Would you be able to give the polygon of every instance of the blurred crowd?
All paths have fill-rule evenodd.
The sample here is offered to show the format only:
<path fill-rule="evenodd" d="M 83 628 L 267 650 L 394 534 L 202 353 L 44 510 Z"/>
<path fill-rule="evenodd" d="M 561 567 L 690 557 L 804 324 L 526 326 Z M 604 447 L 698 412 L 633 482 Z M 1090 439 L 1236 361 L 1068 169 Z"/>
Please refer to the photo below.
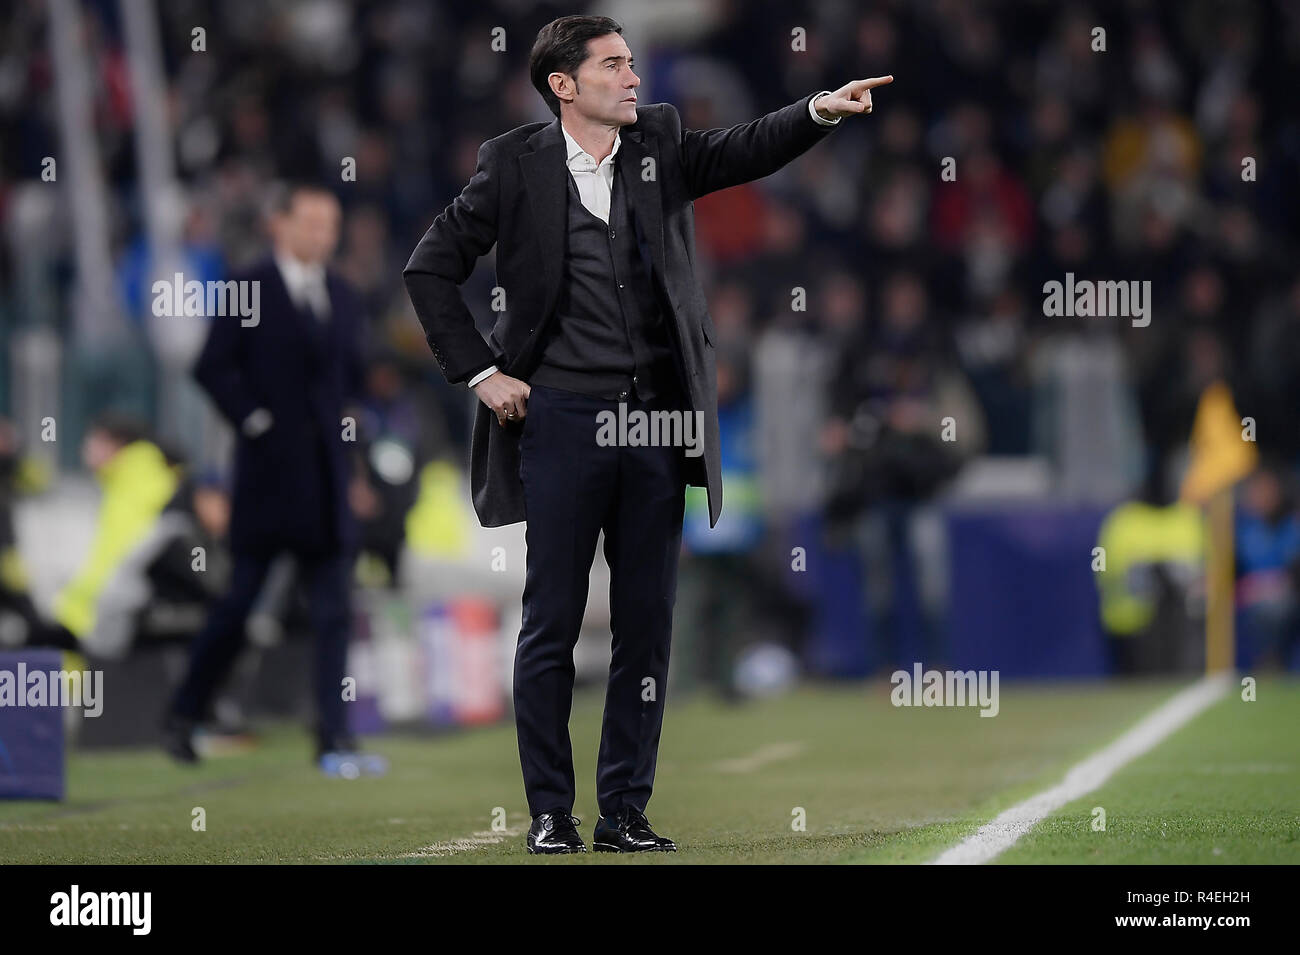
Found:
<path fill-rule="evenodd" d="M 376 401 L 424 461 L 466 462 L 472 395 L 441 380 L 401 284 L 401 269 L 420 235 L 470 178 L 483 139 L 551 116 L 526 77 L 527 52 L 539 26 L 562 13 L 603 12 L 623 22 L 648 102 L 672 101 L 689 129 L 734 125 L 853 78 L 893 73 L 871 118 L 852 120 L 778 175 L 696 201 L 698 259 L 716 329 L 725 494 L 723 521 L 710 531 L 701 493 L 690 492 L 680 620 L 709 649 L 703 669 L 730 692 L 727 666 L 742 640 L 815 630 L 826 599 L 789 575 L 792 547 L 815 539 L 860 556 L 867 582 L 853 614 L 870 614 L 882 645 L 874 660 L 897 659 L 898 593 L 913 593 L 926 649 L 941 657 L 945 566 L 936 499 L 972 461 L 990 455 L 1044 460 L 1053 499 L 1110 506 L 1129 500 L 1164 509 L 1175 499 L 1198 398 L 1213 380 L 1227 381 L 1240 414 L 1253 417 L 1263 465 L 1240 494 L 1238 541 L 1244 600 L 1264 600 L 1278 640 L 1294 648 L 1300 569 L 1296 484 L 1300 474 L 1300 269 L 1300 115 L 1289 102 L 1300 52 L 1300 6 L 1293 2 L 817 2 L 780 0 L 575 4 L 511 2 L 177 0 L 158 4 L 188 272 L 215 279 L 265 253 L 258 217 L 267 184 L 288 177 L 333 183 L 346 217 L 336 268 L 361 292 L 381 357 L 370 382 Z M 0 258 L 6 387 L 21 378 L 19 334 L 39 326 L 70 336 L 65 296 L 76 213 L 48 199 L 41 159 L 60 154 L 44 3 L 18 0 L 0 11 Z M 126 322 L 148 343 L 145 234 L 123 35 L 115 1 L 81 4 L 94 81 L 94 119 L 108 185 L 116 282 Z M 1043 284 L 1076 279 L 1152 282 L 1151 324 L 1139 327 L 1126 318 L 1045 317 Z M 110 400 L 156 422 L 163 376 L 147 361 L 104 387 Z M 462 290 L 484 333 L 492 326 L 490 259 Z M 187 447 L 196 472 L 221 466 L 219 448 Z M 355 182 L 340 179 L 342 157 L 355 159 Z M 205 51 L 192 52 L 193 27 L 206 29 Z M 1269 587 L 1244 585 L 1260 569 L 1270 571 Z"/>

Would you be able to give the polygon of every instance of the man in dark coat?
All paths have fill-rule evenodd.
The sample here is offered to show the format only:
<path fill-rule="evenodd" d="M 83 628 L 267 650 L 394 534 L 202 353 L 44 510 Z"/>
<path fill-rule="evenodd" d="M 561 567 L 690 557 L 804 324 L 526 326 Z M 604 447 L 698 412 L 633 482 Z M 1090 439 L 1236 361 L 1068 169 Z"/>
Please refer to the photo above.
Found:
<path fill-rule="evenodd" d="M 531 826 L 526 845 L 531 852 L 585 851 L 571 812 L 575 796 L 568 728 L 574 673 L 572 651 L 579 634 L 597 537 L 603 529 L 610 570 L 613 650 L 597 776 L 596 848 L 610 851 L 673 850 L 674 844 L 652 832 L 643 813 L 652 788 L 661 725 L 686 484 L 708 487 L 710 526 L 716 524 L 722 504 L 713 327 L 695 267 L 693 199 L 773 173 L 822 140 L 842 116 L 871 111 L 870 91 L 888 76 L 810 95 L 752 122 L 727 129 L 685 131 L 671 104 L 638 105 L 633 59 L 615 20 L 586 16 L 560 18 L 541 29 L 530 58 L 530 78 L 557 119 L 522 126 L 481 145 L 476 173 L 461 194 L 431 225 L 404 269 L 405 283 L 438 364 L 449 383 L 467 382 L 479 398 L 471 451 L 471 497 L 484 527 L 528 521 L 523 623 L 514 664 L 515 712 Z M 458 288 L 494 244 L 501 312 L 487 341 L 479 334 Z M 615 441 L 611 421 L 657 420 L 677 425 L 666 443 L 619 425 Z"/>
<path fill-rule="evenodd" d="M 238 434 L 229 539 L 233 562 L 230 589 L 215 606 L 195 642 L 187 675 L 175 694 L 169 711 L 167 749 L 181 761 L 196 759 L 190 736 L 243 645 L 247 618 L 274 558 L 284 551 L 294 554 L 308 595 L 316 641 L 313 674 L 317 707 L 317 758 L 326 766 L 326 756 L 356 749 L 347 729 L 343 688 L 351 613 L 349 591 L 357 535 L 348 500 L 355 473 L 355 423 L 346 420 L 346 404 L 360 396 L 364 323 L 355 291 L 325 266 L 337 243 L 341 215 L 337 199 L 325 189 L 299 185 L 285 189 L 271 222 L 275 254 L 236 279 L 257 285 L 259 310 L 252 320 L 235 316 L 212 316 L 210 334 L 193 373 Z"/>

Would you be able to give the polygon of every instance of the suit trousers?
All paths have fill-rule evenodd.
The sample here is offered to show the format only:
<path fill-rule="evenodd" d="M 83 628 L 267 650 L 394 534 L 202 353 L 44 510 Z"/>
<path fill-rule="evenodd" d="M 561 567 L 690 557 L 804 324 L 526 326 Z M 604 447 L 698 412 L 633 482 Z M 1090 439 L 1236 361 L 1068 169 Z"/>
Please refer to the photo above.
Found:
<path fill-rule="evenodd" d="M 352 559 L 344 553 L 298 553 L 298 571 L 306 589 L 311 623 L 314 630 L 313 679 L 318 721 L 315 728 L 319 748 L 326 750 L 344 747 L 349 742 L 343 687 L 351 622 L 350 594 Z M 246 639 L 246 622 L 271 567 L 271 556 L 236 555 L 234 559 L 229 591 L 217 601 L 192 646 L 188 670 L 171 703 L 171 713 L 197 721 L 203 719 L 215 693 L 229 673 Z"/>
<path fill-rule="evenodd" d="M 532 384 L 520 440 L 520 473 L 525 498 L 527 555 L 522 624 L 515 657 L 513 692 L 520 758 L 530 815 L 557 808 L 571 813 L 576 795 L 569 727 L 575 672 L 573 656 L 588 599 L 589 577 L 599 533 L 604 531 L 604 553 L 609 566 L 612 648 L 596 773 L 598 809 L 605 816 L 626 805 L 644 811 L 652 790 L 665 701 L 686 479 L 683 446 L 635 446 L 630 442 L 605 446 L 597 439 L 600 411 L 618 414 L 620 401 Z M 625 398 L 626 412 L 684 409 L 679 390 L 648 400 Z"/>

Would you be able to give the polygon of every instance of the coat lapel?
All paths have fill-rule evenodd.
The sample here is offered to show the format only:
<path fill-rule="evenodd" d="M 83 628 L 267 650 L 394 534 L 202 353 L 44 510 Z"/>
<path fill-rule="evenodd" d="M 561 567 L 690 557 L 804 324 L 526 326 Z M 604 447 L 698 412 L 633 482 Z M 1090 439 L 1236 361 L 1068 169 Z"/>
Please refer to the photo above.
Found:
<path fill-rule="evenodd" d="M 330 316 L 324 324 L 324 331 L 330 345 L 341 347 L 346 345 L 346 339 L 343 334 L 342 323 L 345 319 L 341 307 L 342 295 L 340 287 L 340 278 L 331 270 L 326 268 L 326 287 L 330 303 Z"/>
<path fill-rule="evenodd" d="M 622 143 L 616 160 L 619 166 L 617 176 L 621 177 L 633 218 L 642 238 L 649 246 L 653 274 L 648 277 L 653 281 L 665 275 L 665 253 L 662 217 L 662 193 L 659 178 L 661 167 L 657 140 L 653 139 L 647 142 L 643 132 L 632 127 L 626 127 L 622 132 Z"/>
<path fill-rule="evenodd" d="M 269 269 L 274 277 L 274 288 L 279 300 L 279 310 L 292 316 L 292 321 L 296 323 L 301 331 L 307 331 L 304 321 L 305 316 L 302 315 L 288 290 L 287 285 L 277 263 L 272 259 Z"/>
<path fill-rule="evenodd" d="M 519 164 L 535 226 L 534 232 L 544 272 L 546 305 L 543 314 L 548 316 L 554 308 L 560 285 L 565 244 L 567 187 L 566 178 L 567 174 L 565 142 L 558 118 L 531 136 L 527 142 L 533 149 L 520 155 Z"/>

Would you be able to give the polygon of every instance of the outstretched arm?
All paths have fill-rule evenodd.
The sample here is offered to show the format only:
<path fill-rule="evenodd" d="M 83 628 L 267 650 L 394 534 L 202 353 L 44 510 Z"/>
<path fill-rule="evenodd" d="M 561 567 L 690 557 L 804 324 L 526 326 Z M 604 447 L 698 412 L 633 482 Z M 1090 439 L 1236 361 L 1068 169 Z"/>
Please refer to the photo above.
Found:
<path fill-rule="evenodd" d="M 813 94 L 795 103 L 750 122 L 731 127 L 698 131 L 681 129 L 679 140 L 682 165 L 689 195 L 693 198 L 772 174 L 806 151 L 839 125 L 829 126 L 818 124 L 809 113 L 809 103 L 817 94 Z M 892 76 L 854 81 L 820 98 L 813 105 L 819 115 L 826 119 L 871 111 L 870 89 L 892 82 Z M 669 116 L 676 120 L 676 112 L 669 107 Z"/>

